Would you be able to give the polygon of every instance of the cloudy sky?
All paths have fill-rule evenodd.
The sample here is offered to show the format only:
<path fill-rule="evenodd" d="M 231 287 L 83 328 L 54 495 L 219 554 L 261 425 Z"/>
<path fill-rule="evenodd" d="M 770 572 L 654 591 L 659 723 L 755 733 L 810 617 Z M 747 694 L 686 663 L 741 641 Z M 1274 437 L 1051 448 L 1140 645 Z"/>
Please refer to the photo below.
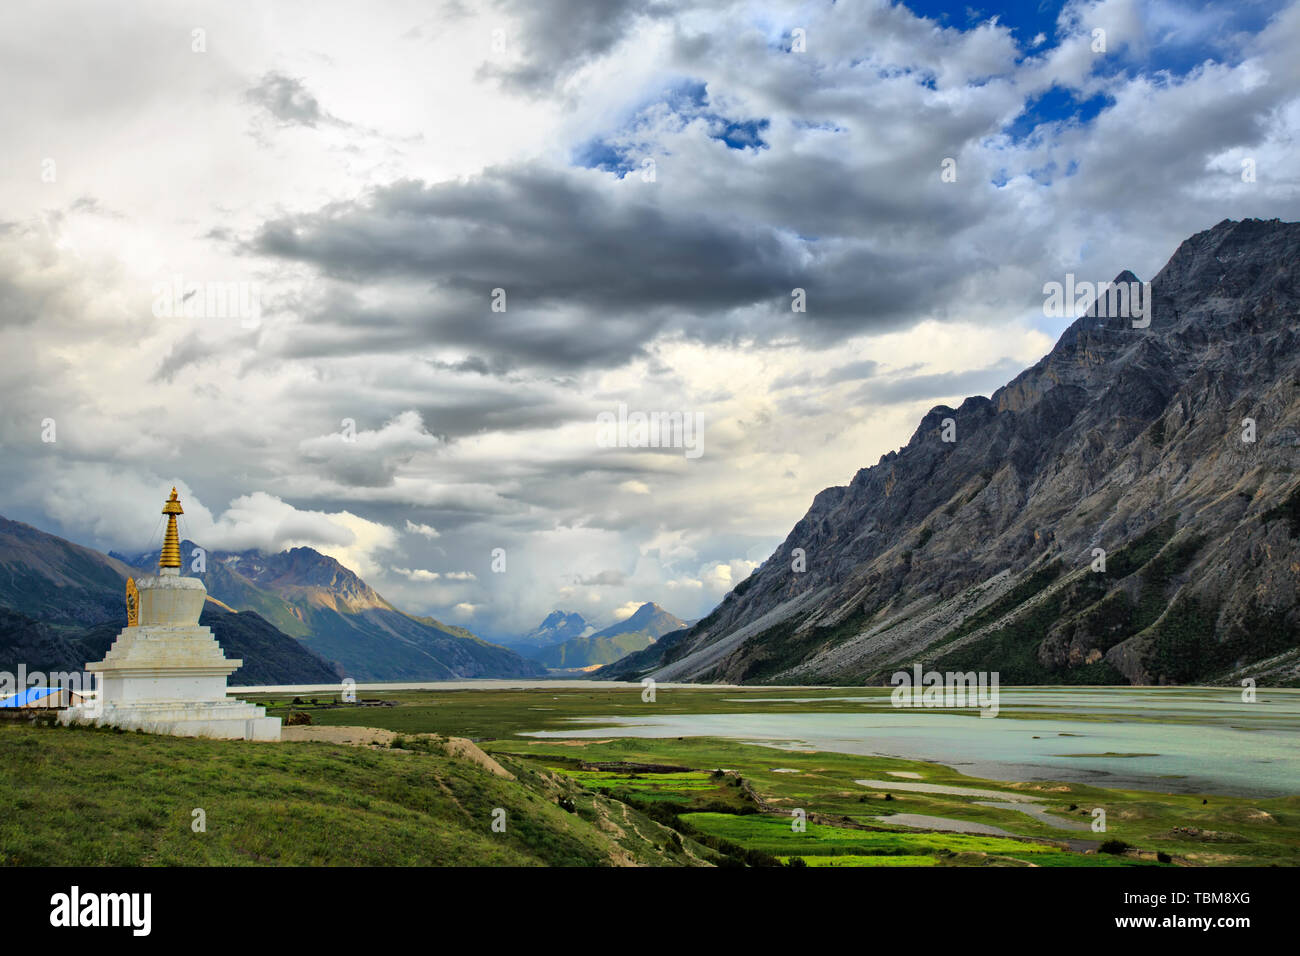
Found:
<path fill-rule="evenodd" d="M 0 513 L 107 551 L 156 545 L 160 502 L 173 483 L 183 492 L 189 536 L 218 549 L 310 545 L 341 559 L 396 604 L 498 637 L 533 628 L 552 607 L 579 610 L 602 626 L 650 599 L 683 617 L 700 617 L 772 550 L 819 492 L 905 442 L 927 408 L 991 391 L 1046 352 L 1066 322 L 1042 317 L 1044 282 L 1111 278 L 1125 267 L 1149 279 L 1185 237 L 1229 217 L 1300 218 L 1300 2 L 1027 2 L 1011 13 L 959 3 L 547 0 L 82 3 L 9 0 L 0 15 Z M 631 411 L 687 412 L 704 422 L 701 449 L 610 447 L 596 421 L 623 404 Z"/>

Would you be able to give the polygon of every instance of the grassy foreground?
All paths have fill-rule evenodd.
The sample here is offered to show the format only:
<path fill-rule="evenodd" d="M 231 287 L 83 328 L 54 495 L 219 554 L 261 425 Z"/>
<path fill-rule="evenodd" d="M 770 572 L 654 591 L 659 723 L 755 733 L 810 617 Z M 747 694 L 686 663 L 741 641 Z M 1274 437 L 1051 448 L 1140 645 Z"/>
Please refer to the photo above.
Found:
<path fill-rule="evenodd" d="M 665 829 L 623 806 L 526 767 L 513 767 L 517 782 L 496 776 L 471 761 L 442 754 L 435 740 L 416 751 L 374 749 L 314 742 L 259 743 L 186 739 L 100 730 L 40 727 L 4 722 L 0 732 L 0 865 L 484 865 L 488 866 L 649 864 L 688 865 L 716 855 L 688 841 L 684 846 Z M 493 812 L 505 810 L 505 832 L 492 831 Z M 196 810 L 202 810 L 205 832 L 195 832 Z"/>

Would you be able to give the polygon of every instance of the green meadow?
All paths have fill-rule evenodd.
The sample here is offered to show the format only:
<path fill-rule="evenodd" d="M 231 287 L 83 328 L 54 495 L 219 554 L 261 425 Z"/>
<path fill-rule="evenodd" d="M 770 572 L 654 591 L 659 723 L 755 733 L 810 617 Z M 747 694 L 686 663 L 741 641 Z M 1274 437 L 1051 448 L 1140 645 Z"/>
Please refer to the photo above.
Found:
<path fill-rule="evenodd" d="M 844 856 L 869 859 L 875 857 L 929 858 L 939 862 L 948 855 L 981 854 L 994 860 L 1036 862 L 1040 857 L 1070 855 L 1065 850 L 1047 845 L 983 835 L 861 830 L 808 822 L 802 830 L 795 830 L 788 819 L 764 815 L 740 816 L 722 813 L 691 813 L 683 817 L 689 824 L 702 832 L 774 855 L 811 857 Z M 1115 860 L 1111 855 L 1096 855 L 1101 860 Z"/>

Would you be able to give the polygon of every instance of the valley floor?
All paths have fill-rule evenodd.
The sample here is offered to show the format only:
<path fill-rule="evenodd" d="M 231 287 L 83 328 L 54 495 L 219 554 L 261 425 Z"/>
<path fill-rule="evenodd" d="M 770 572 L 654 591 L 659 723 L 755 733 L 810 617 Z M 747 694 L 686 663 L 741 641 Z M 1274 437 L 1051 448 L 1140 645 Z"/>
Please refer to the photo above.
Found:
<path fill-rule="evenodd" d="M 654 718 L 742 720 L 755 711 L 802 716 L 843 714 L 857 705 L 844 689 L 659 688 L 655 702 L 642 701 L 640 687 L 596 685 L 365 693 L 395 706 L 339 705 L 331 695 L 246 694 L 278 715 L 306 714 L 310 725 L 288 727 L 282 744 L 192 740 L 0 722 L 0 805 L 13 809 L 0 820 L 0 862 L 7 864 L 214 865 L 545 865 L 1116 866 L 1300 864 L 1300 796 L 1193 791 L 1187 780 L 1169 779 L 1147 788 L 1116 786 L 1107 772 L 1011 781 L 962 773 L 940 763 L 852 752 L 777 739 L 730 736 L 623 736 L 631 725 Z M 1162 713 L 1159 723 L 1169 739 L 1186 740 L 1206 719 L 1193 691 Z M 1156 753 L 1090 753 L 1086 742 L 1057 739 L 1049 747 L 1109 766 L 1150 763 Z M 996 720 L 1013 731 L 1045 717 L 1010 709 Z M 1251 725 L 1240 715 L 1231 721 L 1261 735 L 1279 732 L 1274 717 Z M 1088 718 L 1100 726 L 1117 718 L 1095 713 Z M 971 716 L 973 729 L 994 722 Z M 193 829 L 200 810 L 206 829 Z"/>

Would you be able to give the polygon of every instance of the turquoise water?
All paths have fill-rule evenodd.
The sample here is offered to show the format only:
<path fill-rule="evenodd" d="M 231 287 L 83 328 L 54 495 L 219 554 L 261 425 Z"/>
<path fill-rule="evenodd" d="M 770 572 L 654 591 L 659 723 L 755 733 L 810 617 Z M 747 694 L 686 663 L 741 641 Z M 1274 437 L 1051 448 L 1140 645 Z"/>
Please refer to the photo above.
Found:
<path fill-rule="evenodd" d="M 1056 780 L 1163 792 L 1271 796 L 1300 794 L 1300 691 L 1260 689 L 1257 702 L 1243 703 L 1240 691 L 1199 688 L 1013 688 L 1000 691 L 1000 716 L 991 719 L 969 712 L 897 709 L 878 691 L 850 692 L 838 697 L 739 697 L 756 711 L 739 714 L 694 714 L 574 719 L 581 729 L 530 733 L 523 736 L 572 738 L 709 736 L 743 740 L 783 749 L 809 749 L 920 760 L 947 765 L 973 776 L 1012 781 Z M 844 702 L 844 713 L 763 713 L 762 704 L 803 700 Z"/>

